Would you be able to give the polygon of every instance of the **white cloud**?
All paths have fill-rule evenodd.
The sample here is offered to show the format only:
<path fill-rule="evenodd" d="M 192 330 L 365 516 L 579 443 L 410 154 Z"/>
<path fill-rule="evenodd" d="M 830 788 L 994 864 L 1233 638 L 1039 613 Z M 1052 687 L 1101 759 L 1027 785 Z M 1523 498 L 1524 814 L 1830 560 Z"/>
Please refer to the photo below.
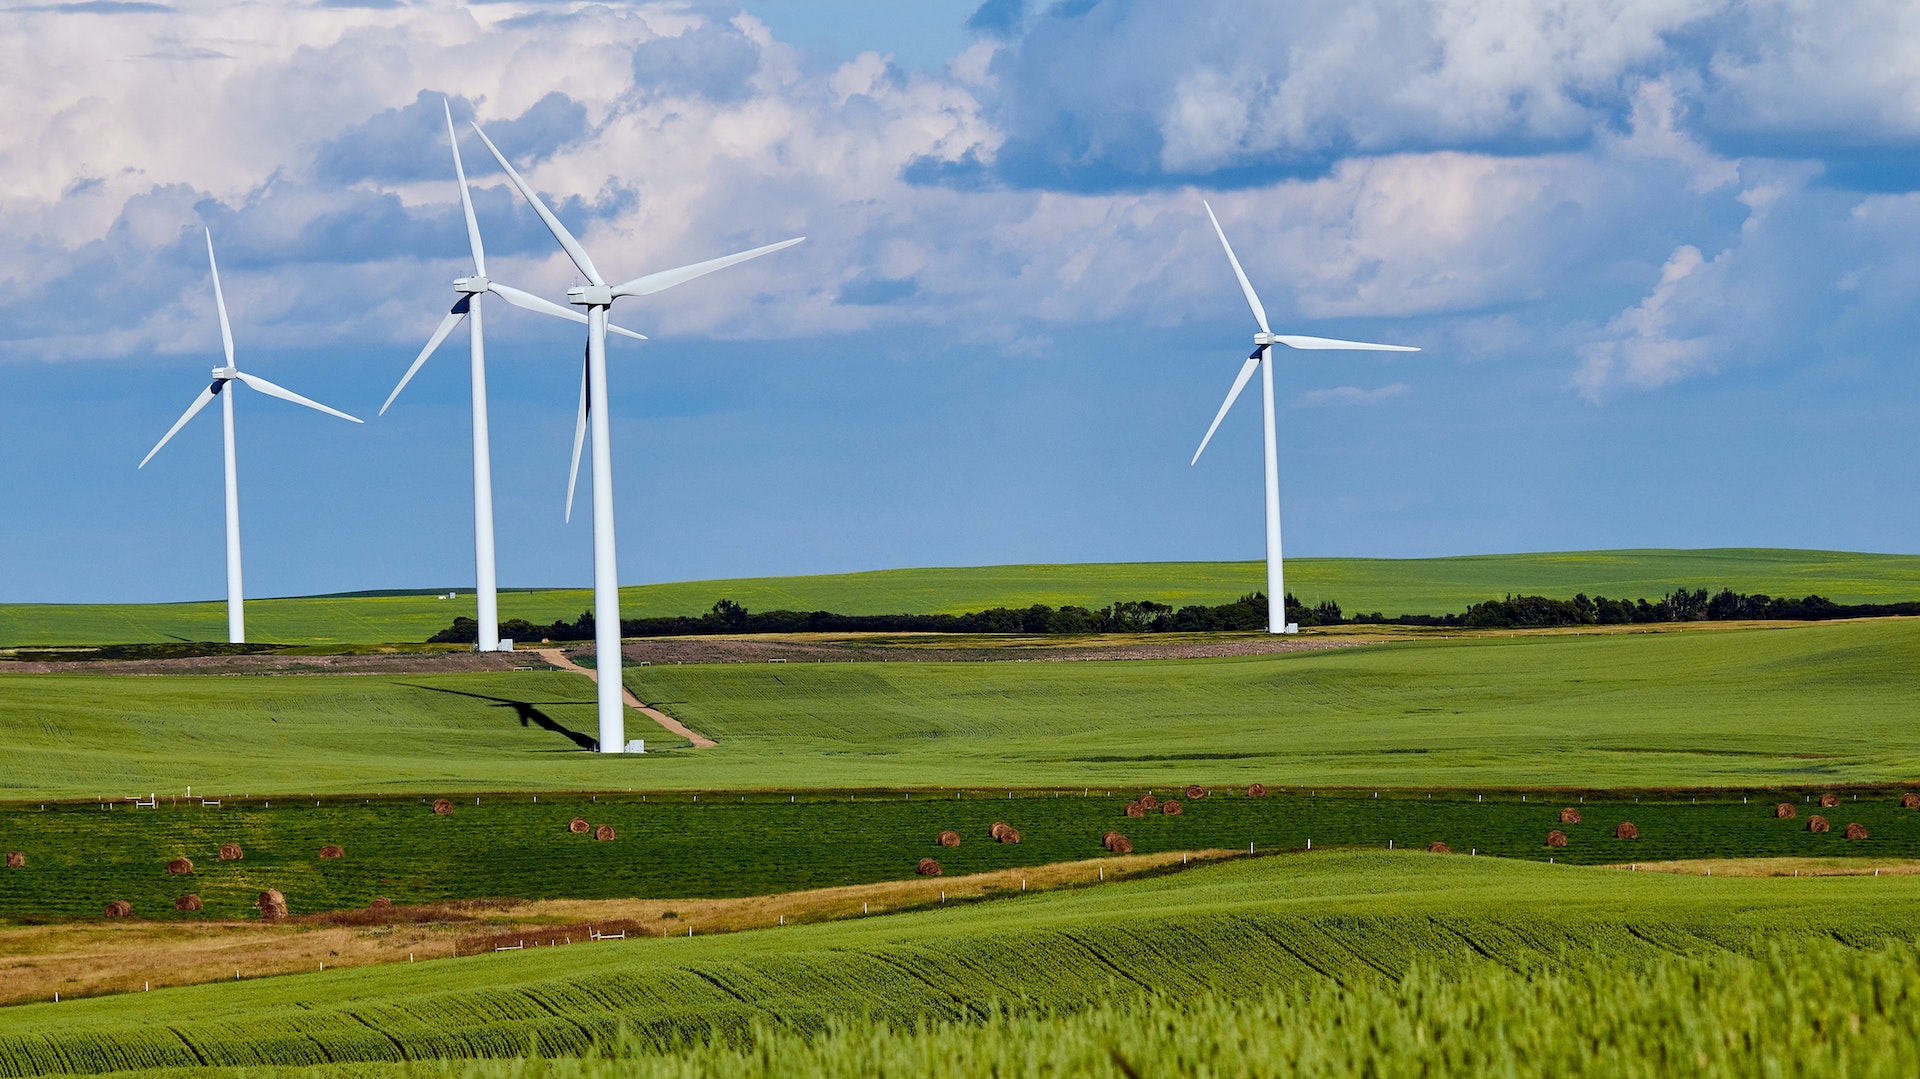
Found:
<path fill-rule="evenodd" d="M 1309 391 L 1301 394 L 1299 400 L 1302 405 L 1308 406 L 1371 405 L 1406 395 L 1410 390 L 1410 386 L 1402 381 L 1371 389 L 1365 389 L 1353 386 L 1342 386 Z"/>

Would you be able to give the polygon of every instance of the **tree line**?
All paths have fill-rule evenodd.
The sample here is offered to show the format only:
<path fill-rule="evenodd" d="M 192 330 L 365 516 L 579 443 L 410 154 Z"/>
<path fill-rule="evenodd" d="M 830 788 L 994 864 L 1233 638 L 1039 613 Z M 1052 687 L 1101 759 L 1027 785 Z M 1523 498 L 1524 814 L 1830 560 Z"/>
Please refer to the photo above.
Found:
<path fill-rule="evenodd" d="M 1119 601 L 1098 609 L 1038 604 L 1019 609 L 1001 607 L 959 614 L 848 615 L 824 611 L 752 611 L 729 599 L 721 599 L 702 615 L 621 619 L 622 637 L 811 632 L 890 632 L 1055 634 L 1192 632 L 1258 630 L 1267 626 L 1268 598 L 1257 591 L 1226 604 L 1174 606 L 1149 600 Z M 1840 604 L 1816 594 L 1797 599 L 1680 588 L 1654 601 L 1617 599 L 1579 594 L 1569 600 L 1527 595 L 1488 599 L 1456 614 L 1387 616 L 1379 612 L 1346 614 L 1335 600 L 1306 606 L 1290 593 L 1285 596 L 1287 620 L 1302 626 L 1389 624 L 1470 628 L 1532 628 L 1723 620 L 1814 620 L 1920 614 L 1920 602 L 1881 604 Z M 594 614 L 586 610 L 576 620 L 539 624 L 517 618 L 500 623 L 500 636 L 518 641 L 574 641 L 594 638 Z M 474 643 L 479 635 L 476 619 L 463 616 L 429 639 L 430 643 Z"/>

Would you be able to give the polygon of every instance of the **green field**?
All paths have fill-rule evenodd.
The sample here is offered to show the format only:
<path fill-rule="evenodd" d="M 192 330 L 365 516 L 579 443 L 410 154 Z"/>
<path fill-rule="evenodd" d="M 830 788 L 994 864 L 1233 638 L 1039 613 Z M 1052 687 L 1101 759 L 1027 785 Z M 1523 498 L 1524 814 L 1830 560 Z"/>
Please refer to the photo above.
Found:
<path fill-rule="evenodd" d="M 435 816 L 424 798 L 375 800 L 279 799 L 222 805 L 103 810 L 97 803 L 14 806 L 0 811 L 0 849 L 25 852 L 27 867 L 0 872 L 0 918 L 95 917 L 110 900 L 127 899 L 141 917 L 163 919 L 252 918 L 259 891 L 278 888 L 295 914 L 364 908 L 375 895 L 413 905 L 471 898 L 727 898 L 913 878 L 918 859 L 933 856 L 955 875 L 1105 857 L 1100 838 L 1109 829 L 1126 833 L 1138 853 L 1205 849 L 1420 848 L 1440 840 L 1461 853 L 1575 864 L 1770 857 L 1920 859 L 1920 812 L 1897 808 L 1897 791 L 1846 792 L 1842 806 L 1820 810 L 1804 793 L 1775 790 L 1656 797 L 1392 792 L 1283 792 L 1256 799 L 1226 788 L 1195 801 L 1163 786 L 1157 794 L 1183 799 L 1184 813 L 1128 819 L 1122 806 L 1140 792 L 1076 791 L 1005 799 L 997 793 L 675 795 L 495 795 L 460 799 L 453 815 Z M 615 826 L 620 838 L 608 844 L 565 832 L 573 816 Z M 1023 833 L 1018 846 L 988 840 L 994 821 L 1007 821 Z M 203 897 L 204 913 L 176 914 L 172 900 L 187 891 Z M 177 856 L 195 863 L 190 877 L 165 876 L 163 866 Z M 237 863 L 216 860 L 225 842 L 239 842 L 247 856 Z M 962 834 L 961 847 L 938 848 L 934 837 L 946 828 Z M 1796 820 L 1775 819 L 1774 804 L 1787 798 L 1799 808 Z M 1826 814 L 1834 830 L 1818 835 L 1805 827 L 1813 813 Z M 1637 824 L 1638 840 L 1615 839 L 1614 826 L 1625 819 Z M 316 852 L 327 843 L 345 847 L 346 858 L 321 861 Z M 1841 834 L 1849 821 L 1867 826 L 1869 838 L 1850 841 Z M 1582 822 L 1561 824 L 1559 810 L 1568 803 L 1582 810 Z M 1554 828 L 1570 836 L 1567 847 L 1550 848 L 1545 837 Z"/>
<path fill-rule="evenodd" d="M 1145 990 L 1176 1000 L 1206 993 L 1254 998 L 1268 989 L 1325 985 L 1380 989 L 1419 967 L 1440 979 L 1472 977 L 1491 961 L 1511 969 L 1579 971 L 1583 960 L 1617 964 L 1825 949 L 1827 969 L 1836 943 L 1867 949 L 1911 941 L 1920 928 L 1920 876 L 1772 879 L 1683 877 L 1456 856 L 1380 852 L 1294 855 L 1248 860 L 1147 880 L 921 912 L 719 936 L 602 942 L 462 959 L 223 983 L 0 1010 L 0 1068 L 8 1075 L 178 1066 L 288 1064 L 517 1055 L 536 1042 L 543 1052 L 576 1053 L 623 1028 L 642 1044 L 665 1047 L 713 1033 L 736 1038 L 769 1021 L 804 1032 L 862 1016 L 893 1024 L 980 1019 L 1000 1000 L 1022 1008 L 1074 1009 Z M 1905 980 L 1885 983 L 1869 1020 L 1910 997 L 1911 967 L 1888 963 Z M 1504 1013 L 1482 1011 L 1470 1028 L 1495 1041 Z M 1752 1019 L 1791 1027 L 1793 1016 L 1753 1015 Z M 1662 1043 L 1690 1033 L 1658 1025 Z M 1811 995 L 1823 987 L 1803 981 L 1792 988 Z"/>
<path fill-rule="evenodd" d="M 1329 651 L 1203 660 L 952 663 L 741 664 L 628 667 L 630 686 L 721 744 L 696 752 L 636 714 L 628 730 L 655 751 L 626 759 L 579 752 L 575 739 L 595 732 L 588 681 L 550 670 L 451 675 L 166 676 L 0 675 L 0 726 L 10 751 L 0 799 L 109 796 L 185 789 L 217 795 L 419 791 L 1040 787 L 1213 784 L 1616 788 L 1908 782 L 1919 778 L 1920 618 L 1644 633 L 1431 638 Z"/>
<path fill-rule="evenodd" d="M 1287 562 L 1289 589 L 1309 604 L 1332 598 L 1350 612 L 1449 613 L 1480 600 L 1517 592 L 1568 598 L 1577 592 L 1631 598 L 1656 598 L 1680 586 L 1799 597 L 1815 592 L 1842 603 L 1920 601 L 1920 556 L 1767 549 L 1576 551 L 1408 560 L 1297 557 Z M 622 588 L 622 614 L 627 617 L 700 614 L 725 597 L 754 610 L 827 610 L 850 614 L 963 612 L 998 607 L 1078 605 L 1097 608 L 1119 600 L 1150 599 L 1176 605 L 1219 604 L 1265 587 L 1261 562 L 1040 565 L 889 570 L 850 574 L 667 583 Z M 296 643 L 379 643 L 423 640 L 474 609 L 470 588 L 451 601 L 426 594 L 345 596 L 251 600 L 247 606 L 249 634 L 254 640 Z M 0 646 L 221 640 L 226 636 L 224 602 L 168 604 L 0 604 Z M 574 618 L 592 604 L 588 589 L 507 592 L 500 595 L 500 616 L 544 623 Z"/>

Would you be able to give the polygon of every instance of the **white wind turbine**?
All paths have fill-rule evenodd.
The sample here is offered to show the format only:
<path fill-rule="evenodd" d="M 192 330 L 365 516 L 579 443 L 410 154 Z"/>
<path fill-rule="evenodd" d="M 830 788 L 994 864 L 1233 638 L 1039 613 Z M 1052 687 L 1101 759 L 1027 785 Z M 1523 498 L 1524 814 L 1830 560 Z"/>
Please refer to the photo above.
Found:
<path fill-rule="evenodd" d="M 592 440 L 593 536 L 598 748 L 601 753 L 625 752 L 618 572 L 616 556 L 605 343 L 610 307 L 619 297 L 651 295 L 724 268 L 797 244 L 801 237 L 694 264 L 649 274 L 617 285 L 607 284 L 583 248 L 475 123 L 474 128 L 516 188 L 548 228 L 588 284 L 568 289 L 569 304 L 586 308 L 588 329 L 585 370 L 575 441 L 574 467 L 577 471 L 580 446 L 590 421 Z"/>
<path fill-rule="evenodd" d="M 478 638 L 475 649 L 490 652 L 499 649 L 496 567 L 482 313 L 479 297 L 490 291 L 513 305 L 586 324 L 586 315 L 487 278 L 484 250 L 466 180 L 448 103 L 442 100 L 474 267 L 473 276 L 458 278 L 452 283 L 459 298 L 379 411 L 383 415 L 416 373 L 464 318 L 469 319 L 469 327 Z M 643 340 L 644 336 L 612 325 L 610 330 Z"/>
<path fill-rule="evenodd" d="M 1261 331 L 1254 335 L 1255 349 L 1246 361 L 1189 465 L 1195 463 L 1256 369 L 1261 369 L 1263 383 L 1267 588 L 1270 634 L 1292 633 L 1297 628 L 1285 620 L 1285 595 L 1277 466 L 1277 450 L 1271 348 L 1275 343 L 1302 350 L 1355 350 L 1415 352 L 1417 347 L 1368 343 L 1295 335 L 1273 335 L 1262 305 L 1225 236 L 1209 204 L 1203 203 Z"/>
<path fill-rule="evenodd" d="M 355 423 L 363 421 L 302 396 L 259 377 L 238 370 L 235 364 L 233 339 L 218 275 L 209 229 L 207 236 L 208 252 L 226 362 L 225 366 L 212 369 L 213 380 L 137 466 L 141 468 L 188 422 L 218 395 L 223 398 L 228 622 L 230 642 L 241 643 L 245 641 L 234 419 L 234 394 L 224 391 L 236 380 L 264 394 L 300 404 Z"/>

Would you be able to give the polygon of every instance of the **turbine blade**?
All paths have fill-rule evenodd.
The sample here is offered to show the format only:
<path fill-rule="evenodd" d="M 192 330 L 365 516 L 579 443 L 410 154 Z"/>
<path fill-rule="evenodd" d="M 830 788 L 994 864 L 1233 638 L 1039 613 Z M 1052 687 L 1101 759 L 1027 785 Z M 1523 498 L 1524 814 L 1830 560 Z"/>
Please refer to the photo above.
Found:
<path fill-rule="evenodd" d="M 450 104 L 443 96 L 443 108 L 445 112 L 450 144 L 466 221 L 471 250 L 477 276 L 485 277 L 484 250 L 457 143 L 457 139 L 450 111 Z"/>
<path fill-rule="evenodd" d="M 215 259 L 210 229 L 207 229 L 207 245 L 226 362 L 228 367 L 234 367 L 234 348 L 231 330 Z"/>
<path fill-rule="evenodd" d="M 489 289 L 514 306 L 564 319 L 581 324 L 586 324 L 588 320 L 584 313 L 576 309 L 558 304 L 527 292 L 496 282 L 490 282 Z M 609 331 L 639 340 L 647 340 L 646 336 L 627 329 L 609 324 Z"/>
<path fill-rule="evenodd" d="M 445 318 L 380 409 L 379 414 L 383 415 L 425 362 L 465 317 L 470 307 L 471 297 L 463 296 Z"/>
<path fill-rule="evenodd" d="M 636 296 L 653 294 L 727 267 L 793 246 L 803 241 L 805 236 L 784 241 L 686 266 L 645 275 L 616 286 L 613 290 L 613 296 Z"/>
<path fill-rule="evenodd" d="M 1241 286 L 1262 333 L 1270 333 L 1267 317 L 1262 305 L 1240 264 L 1209 204 L 1203 199 L 1204 206 Z"/>
<path fill-rule="evenodd" d="M 588 383 L 588 370 L 583 360 L 581 385 L 575 435 L 573 445 L 566 504 L 565 521 L 570 523 L 571 509 L 573 504 L 579 466 L 586 433 L 589 414 Z"/>
<path fill-rule="evenodd" d="M 236 372 L 236 377 L 250 387 L 260 392 L 311 408 L 356 423 L 363 423 L 358 418 L 324 405 L 279 386 L 265 379 L 242 372 Z"/>
<path fill-rule="evenodd" d="M 1409 352 L 1419 352 L 1419 347 L 1360 342 L 1295 335 L 1279 335 L 1273 339 L 1292 348 L 1307 350 L 1359 350 Z"/>
<path fill-rule="evenodd" d="M 644 335 L 613 324 L 609 322 L 607 328 L 608 332 L 619 334 L 633 339 L 645 341 L 649 339 Z"/>
<path fill-rule="evenodd" d="M 200 393 L 184 413 L 166 433 L 140 463 L 136 468 L 142 468 L 186 424 L 221 392 L 226 380 L 216 380 Z"/>
<path fill-rule="evenodd" d="M 476 123 L 472 125 L 517 189 L 529 203 L 579 270 L 594 285 L 605 284 L 583 247 L 543 203 Z"/>
<path fill-rule="evenodd" d="M 1195 464 L 1226 415 L 1260 364 L 1260 354 L 1257 350 L 1254 355 L 1249 357 L 1243 366 L 1230 391 L 1218 412 L 1190 463 Z"/>

